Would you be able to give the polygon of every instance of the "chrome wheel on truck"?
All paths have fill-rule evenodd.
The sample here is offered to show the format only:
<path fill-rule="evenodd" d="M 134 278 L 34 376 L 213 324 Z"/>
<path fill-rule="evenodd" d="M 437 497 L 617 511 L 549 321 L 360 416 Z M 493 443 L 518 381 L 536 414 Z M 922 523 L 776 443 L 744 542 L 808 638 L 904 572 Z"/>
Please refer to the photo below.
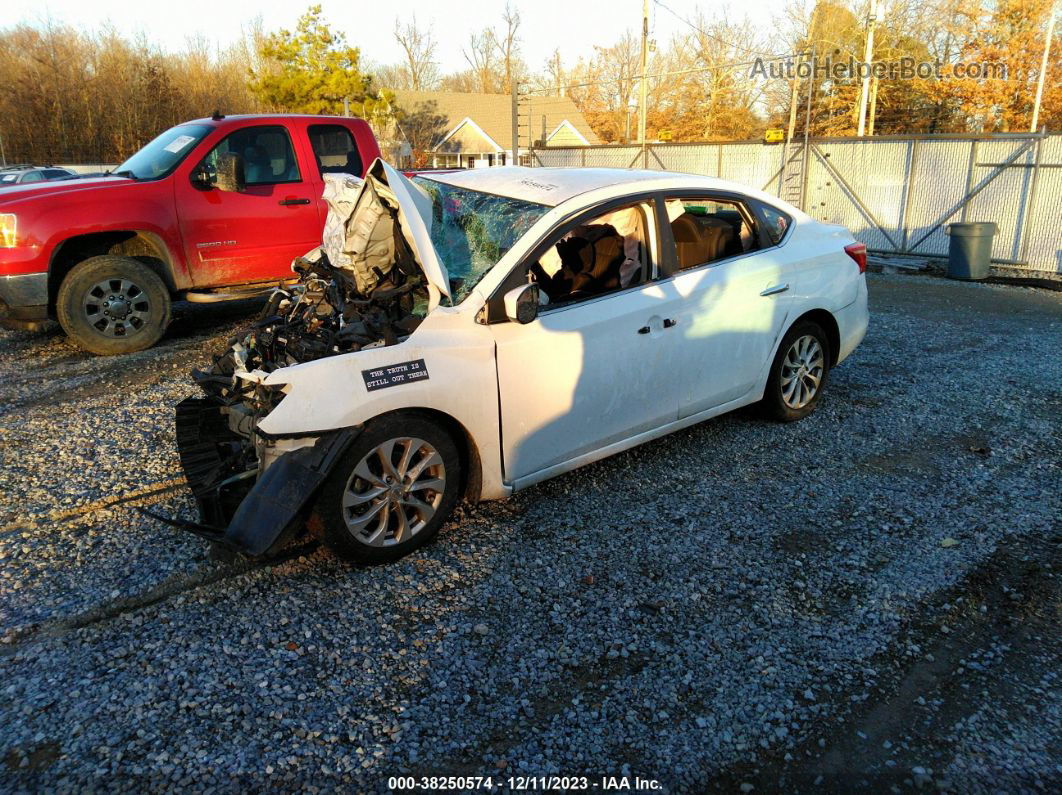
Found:
<path fill-rule="evenodd" d="M 165 331 L 170 319 L 170 294 L 160 277 L 146 265 L 130 257 L 103 255 L 90 258 L 76 265 L 62 282 L 56 301 L 56 315 L 65 332 L 80 347 L 93 353 L 104 355 L 127 353 L 145 349 L 155 344 Z"/>
<path fill-rule="evenodd" d="M 110 278 L 101 281 L 92 287 L 83 298 L 83 309 L 89 324 L 103 335 L 113 337 L 124 337 L 132 335 L 144 328 L 150 319 L 151 305 L 146 292 L 131 280 L 122 278 Z"/>

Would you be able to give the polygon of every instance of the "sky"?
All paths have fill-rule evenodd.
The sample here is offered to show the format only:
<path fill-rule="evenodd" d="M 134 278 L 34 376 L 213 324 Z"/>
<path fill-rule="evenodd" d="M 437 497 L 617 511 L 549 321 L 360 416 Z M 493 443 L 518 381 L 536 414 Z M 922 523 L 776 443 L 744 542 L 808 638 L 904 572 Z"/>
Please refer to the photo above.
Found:
<path fill-rule="evenodd" d="M 268 0 L 246 3 L 197 0 L 158 0 L 136 3 L 119 0 L 5 0 L 4 21 L 39 25 L 48 19 L 92 32 L 108 22 L 124 34 L 141 33 L 167 51 L 182 51 L 188 38 L 200 33 L 224 46 L 238 39 L 252 17 L 261 16 L 265 31 L 294 27 L 298 18 L 314 0 L 302 2 Z M 395 18 L 405 21 L 415 14 L 419 24 L 431 28 L 438 43 L 437 57 L 443 73 L 467 68 L 461 52 L 471 33 L 489 25 L 500 26 L 504 0 L 384 0 L 318 0 L 328 23 L 347 34 L 348 43 L 361 49 L 362 57 L 375 64 L 396 63 L 402 54 L 392 34 Z M 557 46 L 565 63 L 574 63 L 580 55 L 590 55 L 593 45 L 612 45 L 628 27 L 638 34 L 641 26 L 642 0 L 515 0 L 521 15 L 522 55 L 533 71 L 539 71 Z M 650 0 L 651 36 L 664 44 L 673 34 L 688 29 L 674 15 Z M 768 26 L 773 7 L 765 0 L 744 0 L 733 5 L 728 15 L 733 19 L 747 14 L 762 17 Z M 697 4 L 689 0 L 667 0 L 666 6 L 680 16 L 690 18 Z M 699 5 L 712 15 L 728 12 L 726 0 L 705 0 Z"/>

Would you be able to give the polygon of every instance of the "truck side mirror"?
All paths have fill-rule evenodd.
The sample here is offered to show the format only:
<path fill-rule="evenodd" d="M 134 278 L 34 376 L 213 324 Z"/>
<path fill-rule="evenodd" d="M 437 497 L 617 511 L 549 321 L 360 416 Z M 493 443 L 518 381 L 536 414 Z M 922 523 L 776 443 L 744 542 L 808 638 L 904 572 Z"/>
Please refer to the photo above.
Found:
<path fill-rule="evenodd" d="M 213 181 L 214 186 L 223 191 L 236 192 L 243 192 L 246 188 L 244 162 L 241 155 L 234 153 L 218 153 L 217 158 L 216 175 Z"/>
<path fill-rule="evenodd" d="M 201 190 L 208 190 L 214 187 L 215 179 L 216 175 L 205 161 L 197 165 L 190 174 L 190 180 L 193 186 Z"/>
<path fill-rule="evenodd" d="M 529 283 L 515 288 L 505 293 L 503 300 L 506 314 L 509 320 L 522 324 L 528 324 L 536 319 L 539 307 L 539 288 L 537 284 Z"/>

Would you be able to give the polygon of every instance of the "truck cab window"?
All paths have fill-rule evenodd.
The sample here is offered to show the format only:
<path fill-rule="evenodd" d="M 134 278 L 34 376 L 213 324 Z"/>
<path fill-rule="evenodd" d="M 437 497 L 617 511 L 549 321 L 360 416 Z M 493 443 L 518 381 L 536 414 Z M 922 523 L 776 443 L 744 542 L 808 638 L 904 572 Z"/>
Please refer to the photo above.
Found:
<path fill-rule="evenodd" d="M 204 163 L 210 170 L 216 170 L 219 154 L 228 153 L 239 155 L 243 161 L 246 186 L 282 184 L 302 181 L 299 169 L 287 131 L 279 126 L 262 126 L 239 129 L 223 139 L 204 159 Z"/>
<path fill-rule="evenodd" d="M 349 174 L 359 177 L 363 176 L 364 168 L 358 149 L 349 129 L 340 125 L 309 125 L 308 133 L 312 149 L 314 153 L 320 175 L 328 173 L 340 173 Z"/>

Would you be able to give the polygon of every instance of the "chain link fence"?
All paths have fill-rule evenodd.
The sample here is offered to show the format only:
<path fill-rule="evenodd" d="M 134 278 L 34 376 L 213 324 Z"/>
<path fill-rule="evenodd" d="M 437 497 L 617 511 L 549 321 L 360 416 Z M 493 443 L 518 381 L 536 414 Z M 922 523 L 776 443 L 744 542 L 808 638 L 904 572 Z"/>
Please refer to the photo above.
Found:
<path fill-rule="evenodd" d="M 993 243 L 993 262 L 1022 269 L 1062 274 L 1062 255 L 1059 207 L 1062 203 L 1062 135 L 1024 135 L 989 136 L 903 136 L 866 139 L 810 139 L 806 158 L 791 158 L 789 162 L 807 162 L 800 175 L 800 205 L 807 213 L 820 220 L 844 224 L 874 252 L 946 257 L 948 250 L 947 223 L 962 221 L 994 221 L 1000 229 Z M 735 143 L 655 143 L 647 146 L 623 145 L 541 149 L 534 151 L 533 166 L 646 168 L 720 177 L 780 195 L 785 174 L 787 145 L 781 144 Z"/>

